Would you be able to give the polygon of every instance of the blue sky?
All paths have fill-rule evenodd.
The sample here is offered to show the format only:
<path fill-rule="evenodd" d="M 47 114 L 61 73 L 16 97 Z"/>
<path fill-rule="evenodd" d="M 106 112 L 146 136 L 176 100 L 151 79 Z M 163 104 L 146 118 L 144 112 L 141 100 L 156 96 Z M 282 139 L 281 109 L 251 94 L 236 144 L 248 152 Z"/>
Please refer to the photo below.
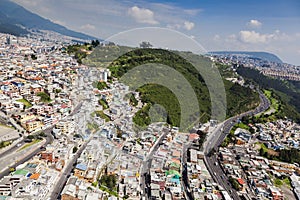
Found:
<path fill-rule="evenodd" d="M 150 1 L 114 0 L 12 0 L 31 11 L 62 25 L 74 30 L 86 33 L 104 39 L 119 32 L 135 28 L 147 27 L 151 26 L 174 29 L 183 33 L 197 40 L 203 47 L 209 51 L 222 50 L 234 50 L 265 51 L 274 53 L 280 57 L 283 61 L 293 64 L 300 65 L 300 0 L 254 0 L 250 1 L 240 0 L 184 0 L 164 1 L 154 0 Z"/>

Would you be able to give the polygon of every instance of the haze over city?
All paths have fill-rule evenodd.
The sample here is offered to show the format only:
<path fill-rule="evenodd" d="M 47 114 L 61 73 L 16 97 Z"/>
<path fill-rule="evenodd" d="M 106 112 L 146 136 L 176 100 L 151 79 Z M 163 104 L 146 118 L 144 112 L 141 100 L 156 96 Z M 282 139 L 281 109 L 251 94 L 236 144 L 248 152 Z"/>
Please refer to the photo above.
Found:
<path fill-rule="evenodd" d="M 261 1 L 257 0 L 249 2 L 239 1 L 224 1 L 212 0 L 198 1 L 194 0 L 182 1 L 159 1 L 155 0 L 147 1 L 85 0 L 86 1 L 44 0 L 13 0 L 31 11 L 49 19 L 54 22 L 65 26 L 71 29 L 89 34 L 104 39 L 119 32 L 134 28 L 153 26 L 160 27 L 165 27 L 180 31 L 194 38 L 205 47 L 208 51 L 227 50 L 265 51 L 277 54 L 284 62 L 292 64 L 300 65 L 299 57 L 300 55 L 300 25 L 300 2 L 296 0 L 274 0 Z"/>

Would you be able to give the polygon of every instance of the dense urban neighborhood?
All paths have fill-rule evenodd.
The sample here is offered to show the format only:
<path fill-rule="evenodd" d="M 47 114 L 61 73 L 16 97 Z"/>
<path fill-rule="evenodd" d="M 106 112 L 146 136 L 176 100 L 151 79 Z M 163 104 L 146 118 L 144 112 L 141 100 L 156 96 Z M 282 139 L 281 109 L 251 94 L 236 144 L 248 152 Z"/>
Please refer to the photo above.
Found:
<path fill-rule="evenodd" d="M 49 32 L 33 37 L 18 37 L 7 34 L 0 34 L 0 158 L 0 199 L 6 200 L 21 199 L 27 200 L 42 199 L 83 200 L 118 199 L 234 199 L 300 199 L 300 178 L 299 157 L 300 125 L 288 118 L 257 122 L 248 118 L 253 115 L 257 118 L 275 113 L 277 108 L 270 98 L 261 93 L 261 103 L 256 109 L 221 122 L 213 119 L 196 125 L 190 132 L 185 133 L 180 131 L 179 127 L 172 126 L 164 122 L 153 122 L 145 128 L 137 127 L 133 120 L 134 116 L 144 106 L 138 91 L 134 91 L 114 77 L 109 69 L 89 67 L 79 62 L 78 56 L 68 52 L 69 45 L 78 45 L 71 39 Z M 291 65 L 268 63 L 260 61 L 241 60 L 237 57 L 209 56 L 212 61 L 232 66 L 233 71 L 237 64 L 257 68 L 264 74 L 290 80 L 299 80 L 299 68 Z M 226 78 L 244 87 L 245 82 L 242 77 Z M 89 55 L 97 45 L 104 45 L 93 41 L 88 50 L 84 49 L 84 53 Z M 285 66 L 290 70 L 281 70 Z M 262 68 L 267 64 L 268 68 Z"/>

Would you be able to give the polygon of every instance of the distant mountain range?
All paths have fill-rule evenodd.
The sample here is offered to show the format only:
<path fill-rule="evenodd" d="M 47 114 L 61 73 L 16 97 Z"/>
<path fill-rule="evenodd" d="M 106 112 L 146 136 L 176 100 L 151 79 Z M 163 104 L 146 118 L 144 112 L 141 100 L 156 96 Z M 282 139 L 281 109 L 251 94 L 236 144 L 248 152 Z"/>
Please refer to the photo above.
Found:
<path fill-rule="evenodd" d="M 47 19 L 43 18 L 38 15 L 31 12 L 27 10 L 23 7 L 9 0 L 0 0 L 0 32 L 14 35 L 18 36 L 23 35 L 30 33 L 29 30 L 46 30 L 56 32 L 63 35 L 72 37 L 85 40 L 92 40 L 97 38 L 78 32 L 70 30 L 65 27 L 58 24 L 54 23 Z"/>
<path fill-rule="evenodd" d="M 283 63 L 283 61 L 277 56 L 271 53 L 263 52 L 259 52 L 241 51 L 215 51 L 213 52 L 209 52 L 209 54 L 222 55 L 246 55 L 246 56 L 254 58 L 268 61 L 273 62 L 279 63 Z"/>
<path fill-rule="evenodd" d="M 62 35 L 68 36 L 84 40 L 90 40 L 99 39 L 79 32 L 72 31 L 61 25 L 54 23 L 49 20 L 42 17 L 27 10 L 23 7 L 9 0 L 0 0 L 0 32 L 15 35 L 17 36 L 29 34 L 31 30 L 37 31 L 41 30 L 45 30 L 52 31 L 58 33 Z M 214 52 L 209 52 L 209 54 L 229 55 L 238 54 L 242 54 L 251 57 L 255 58 L 269 61 L 273 62 L 282 63 L 281 59 L 275 55 L 270 53 L 264 52 L 258 52 L 236 51 L 216 51 Z"/>

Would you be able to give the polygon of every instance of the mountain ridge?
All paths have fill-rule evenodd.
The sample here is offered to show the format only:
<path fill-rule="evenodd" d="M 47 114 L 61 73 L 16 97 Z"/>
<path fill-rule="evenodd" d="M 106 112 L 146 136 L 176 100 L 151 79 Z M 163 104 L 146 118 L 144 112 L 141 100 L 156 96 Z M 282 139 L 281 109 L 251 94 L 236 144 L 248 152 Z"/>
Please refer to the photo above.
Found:
<path fill-rule="evenodd" d="M 44 30 L 53 31 L 62 35 L 76 38 L 86 40 L 90 40 L 97 39 L 96 37 L 90 36 L 86 34 L 74 31 L 71 30 L 61 25 L 55 23 L 36 14 L 29 11 L 23 7 L 9 0 L 0 0 L 0 32 L 6 33 L 18 36 L 28 34 L 31 32 L 28 30 Z"/>
<path fill-rule="evenodd" d="M 264 60 L 271 61 L 269 62 L 283 63 L 283 61 L 276 55 L 272 53 L 260 51 L 211 51 L 213 52 L 209 52 L 209 54 L 216 54 L 220 55 L 221 54 L 228 55 L 233 54 L 231 55 L 241 54 L 246 55 L 250 57 L 258 58 Z"/>

